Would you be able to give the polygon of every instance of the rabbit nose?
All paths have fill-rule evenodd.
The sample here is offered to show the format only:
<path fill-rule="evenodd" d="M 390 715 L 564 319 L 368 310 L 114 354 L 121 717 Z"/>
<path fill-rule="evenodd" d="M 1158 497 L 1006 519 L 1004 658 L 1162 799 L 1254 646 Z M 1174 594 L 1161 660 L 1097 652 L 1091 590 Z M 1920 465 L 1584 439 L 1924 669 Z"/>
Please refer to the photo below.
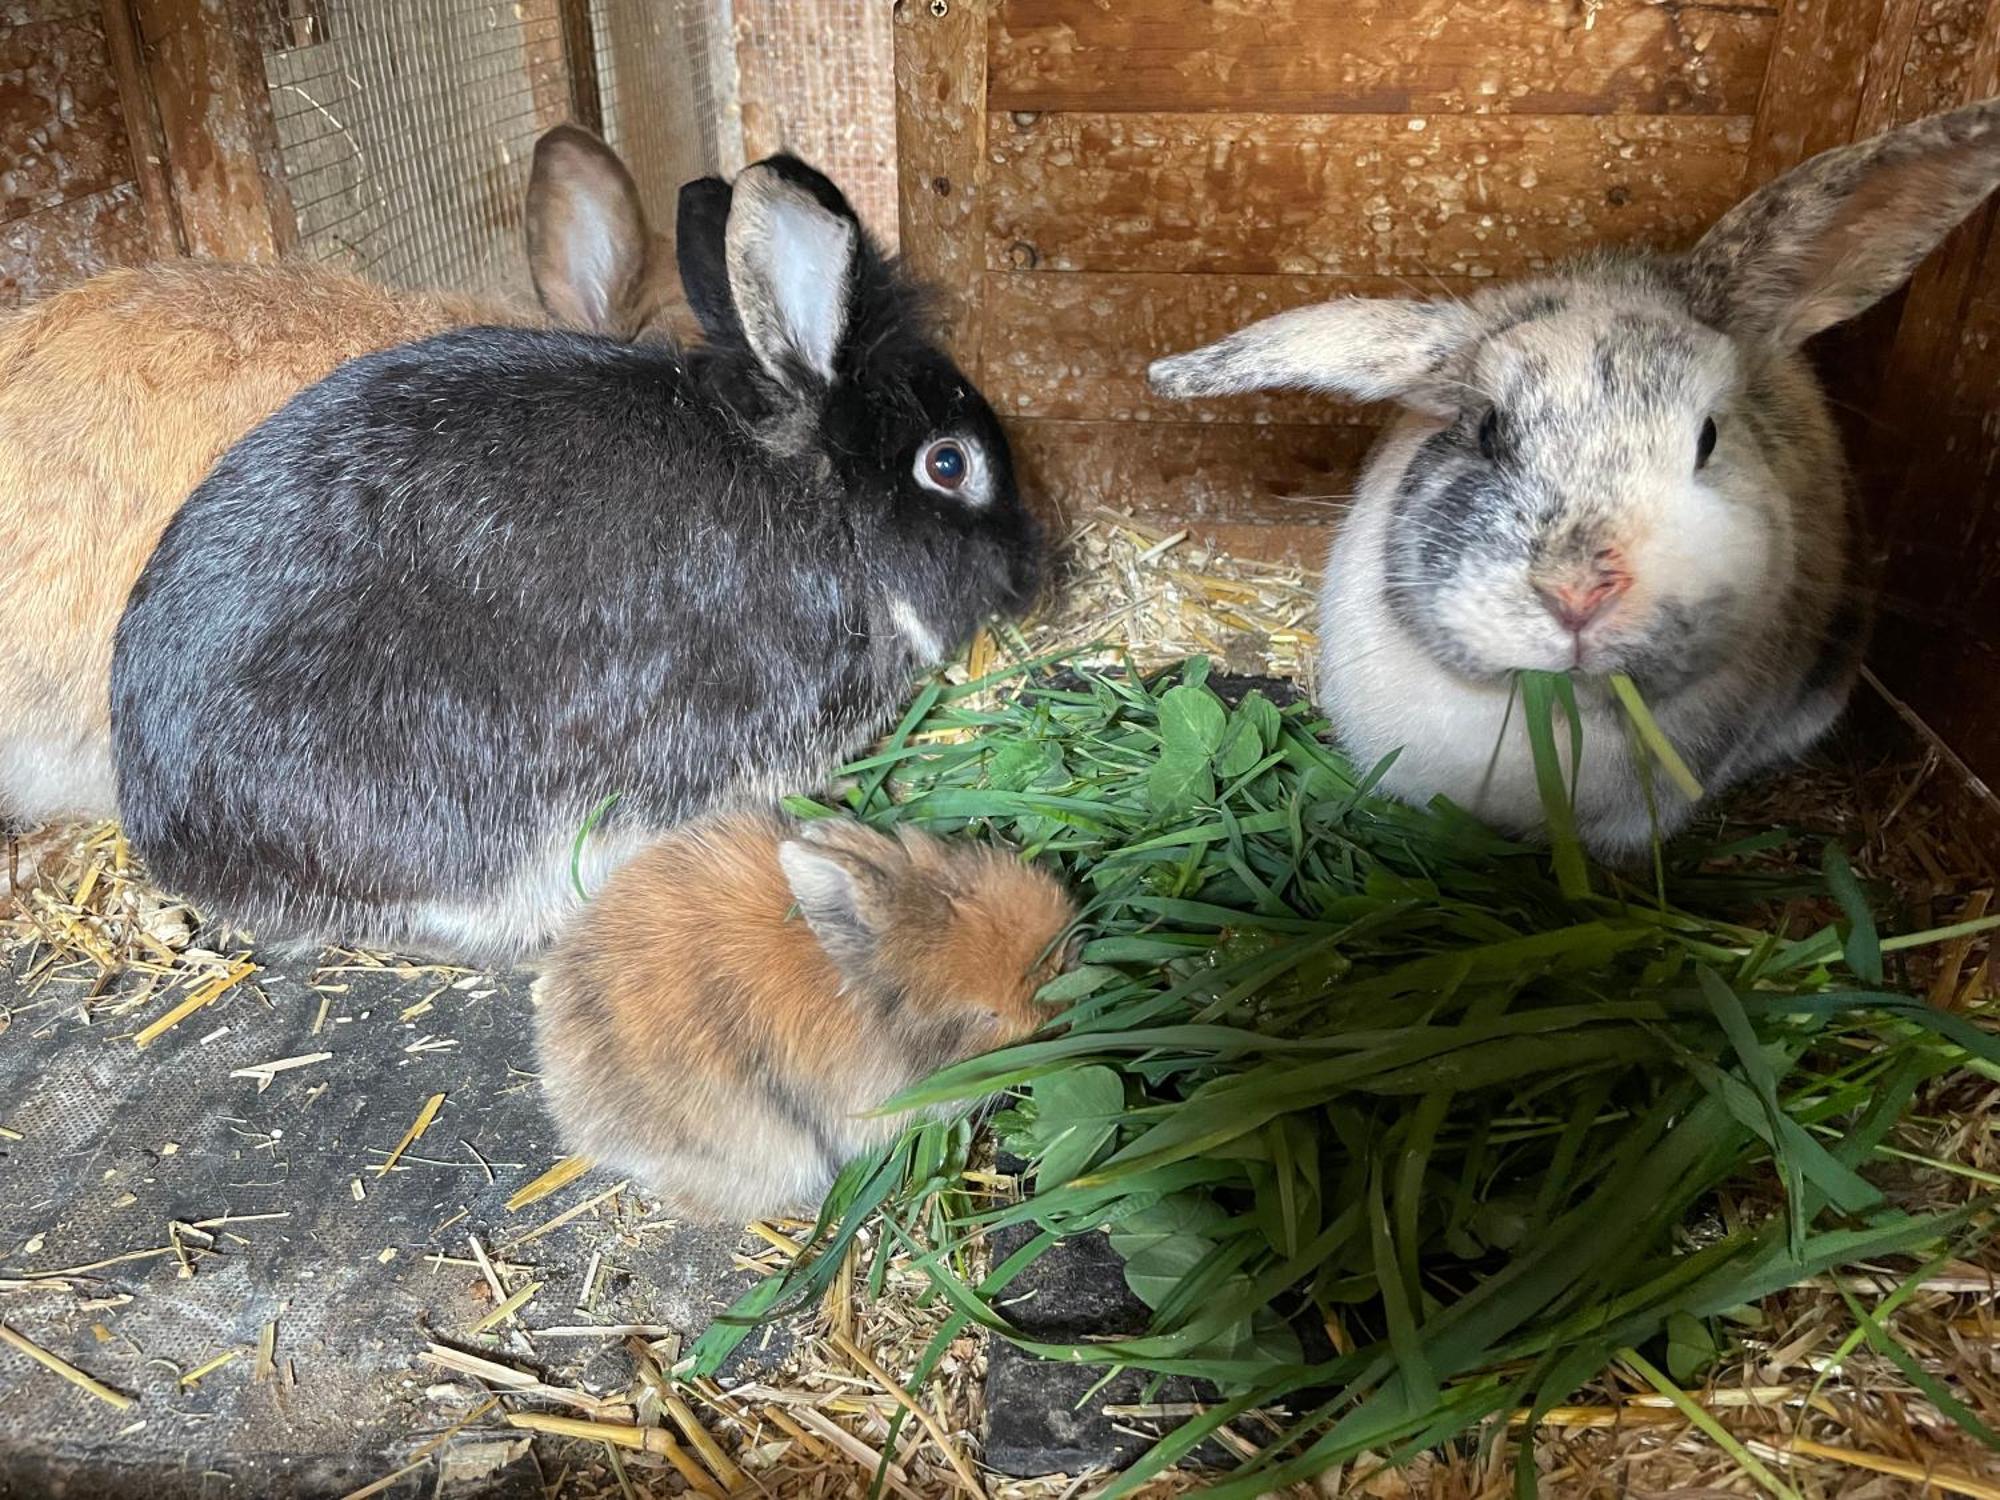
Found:
<path fill-rule="evenodd" d="M 1534 588 L 1544 606 L 1567 631 L 1579 633 L 1608 610 L 1631 586 L 1631 576 L 1621 570 L 1600 567 L 1580 578 L 1535 583 Z"/>

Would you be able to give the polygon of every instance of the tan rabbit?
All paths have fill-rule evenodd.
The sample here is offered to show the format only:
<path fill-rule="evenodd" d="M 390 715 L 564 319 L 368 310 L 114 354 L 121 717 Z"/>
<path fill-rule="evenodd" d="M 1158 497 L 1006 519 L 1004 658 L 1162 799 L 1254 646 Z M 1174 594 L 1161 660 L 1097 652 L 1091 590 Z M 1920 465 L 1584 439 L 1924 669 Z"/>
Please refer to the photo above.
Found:
<path fill-rule="evenodd" d="M 769 816 L 734 814 L 687 826 L 626 863 L 562 938 L 540 987 L 539 1042 L 546 1100 L 572 1149 L 669 1197 L 678 1212 L 733 1223 L 818 1203 L 847 1160 L 894 1137 L 909 1119 L 870 1116 L 889 1097 L 947 1064 L 1028 1036 L 1044 1016 L 1033 995 L 1066 964 L 1063 936 L 1077 914 L 1053 876 L 989 846 L 944 842 L 910 830 L 893 837 L 841 819 L 790 827 Z"/>
<path fill-rule="evenodd" d="M 190 261 L 106 273 L 0 319 L 0 829 L 65 816 L 110 816 L 115 810 L 107 692 L 114 632 L 128 593 L 166 524 L 222 452 L 296 393 L 350 358 L 461 325 L 542 321 L 497 301 L 386 290 L 337 269 L 303 264 L 252 266 Z M 678 289 L 671 238 L 651 234 L 632 179 L 614 153 L 588 132 L 565 124 L 546 133 L 537 144 L 528 200 L 530 269 L 548 318 L 620 336 L 693 325 Z"/>

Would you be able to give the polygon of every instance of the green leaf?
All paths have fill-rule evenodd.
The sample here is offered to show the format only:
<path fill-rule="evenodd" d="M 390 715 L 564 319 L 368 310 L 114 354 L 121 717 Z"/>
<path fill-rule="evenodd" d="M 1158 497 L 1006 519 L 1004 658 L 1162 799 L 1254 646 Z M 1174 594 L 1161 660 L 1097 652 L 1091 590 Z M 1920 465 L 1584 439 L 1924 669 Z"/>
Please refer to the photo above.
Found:
<path fill-rule="evenodd" d="M 1867 984 L 1881 984 L 1884 976 L 1883 950 L 1867 898 L 1841 850 L 1829 841 L 1823 853 L 1823 870 L 1828 885 L 1851 924 L 1842 948 L 1848 968 Z"/>
<path fill-rule="evenodd" d="M 1155 813 L 1184 816 L 1213 801 L 1216 793 L 1215 779 L 1207 754 L 1175 750 L 1164 753 L 1148 774 L 1147 793 L 1149 806 Z"/>
<path fill-rule="evenodd" d="M 1025 791 L 1062 764 L 1060 753 L 1052 746 L 1041 740 L 1016 740 L 1002 743 L 991 756 L 987 768 L 987 780 L 990 785 L 1003 790 Z"/>
<path fill-rule="evenodd" d="M 1125 1260 L 1124 1273 L 1126 1284 L 1136 1297 L 1150 1307 L 1156 1307 L 1176 1291 L 1184 1279 L 1214 1251 L 1215 1243 L 1192 1234 L 1181 1234 L 1159 1238 L 1128 1255 Z"/>
<path fill-rule="evenodd" d="M 1524 671 L 1518 674 L 1526 729 L 1555 868 L 1562 894 L 1569 900 L 1584 900 L 1590 893 L 1589 879 L 1577 831 L 1573 805 L 1555 743 L 1554 717 L 1557 694 L 1554 673 Z"/>
<path fill-rule="evenodd" d="M 1683 1385 L 1696 1383 L 1717 1358 L 1718 1350 L 1713 1335 L 1703 1321 L 1685 1312 L 1676 1312 L 1668 1318 L 1666 1328 L 1666 1346 L 1667 1368 L 1673 1379 Z"/>
<path fill-rule="evenodd" d="M 1038 1193 L 1060 1185 L 1086 1170 L 1111 1141 L 1125 1109 L 1124 1086 L 1119 1074 L 1106 1066 L 1087 1066 L 1037 1079 L 1031 1091 L 1035 1106 L 1035 1134 L 1043 1144 L 1036 1175 Z"/>
<path fill-rule="evenodd" d="M 1658 724 L 1630 677 L 1621 673 L 1611 675 L 1609 681 L 1615 695 L 1630 719 L 1642 745 L 1658 762 L 1683 795 L 1691 802 L 1699 801 L 1704 794 L 1701 784 Z"/>
<path fill-rule="evenodd" d="M 1227 723 L 1227 710 L 1219 698 L 1205 687 L 1184 685 L 1168 690 L 1159 701 L 1159 728 L 1163 758 L 1178 757 L 1200 759 L 1205 763 L 1221 746 Z"/>

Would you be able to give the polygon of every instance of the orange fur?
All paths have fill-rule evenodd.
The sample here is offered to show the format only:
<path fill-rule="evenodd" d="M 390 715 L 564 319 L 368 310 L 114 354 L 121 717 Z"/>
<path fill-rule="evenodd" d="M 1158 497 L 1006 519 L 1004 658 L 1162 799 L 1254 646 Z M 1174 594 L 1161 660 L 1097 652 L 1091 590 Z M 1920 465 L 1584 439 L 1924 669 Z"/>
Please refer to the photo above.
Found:
<path fill-rule="evenodd" d="M 1043 1019 L 1033 995 L 1060 961 L 1053 948 L 1076 912 L 1052 876 L 991 849 L 906 833 L 898 840 L 855 825 L 815 826 L 809 846 L 866 867 L 872 882 L 862 908 L 875 937 L 869 956 L 834 958 L 800 916 L 779 855 L 792 832 L 772 817 L 737 813 L 693 825 L 648 848 L 619 870 L 558 946 L 544 982 L 539 1020 L 544 1081 L 551 1109 L 578 1150 L 674 1196 L 685 1212 L 741 1220 L 816 1199 L 840 1162 L 894 1135 L 907 1120 L 869 1116 L 889 1096 L 948 1062 L 1022 1038 Z"/>

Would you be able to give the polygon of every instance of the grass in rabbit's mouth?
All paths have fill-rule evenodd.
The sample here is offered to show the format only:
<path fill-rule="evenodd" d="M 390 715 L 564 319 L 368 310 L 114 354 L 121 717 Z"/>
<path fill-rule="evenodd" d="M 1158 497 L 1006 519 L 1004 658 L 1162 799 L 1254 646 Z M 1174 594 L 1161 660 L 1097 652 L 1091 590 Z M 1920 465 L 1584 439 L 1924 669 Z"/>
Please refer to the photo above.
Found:
<path fill-rule="evenodd" d="M 966 1120 L 925 1126 L 841 1177 L 806 1253 L 748 1297 L 696 1347 L 696 1365 L 711 1370 L 761 1317 L 807 1304 L 832 1282 L 864 1222 L 881 1215 L 874 1256 L 910 1249 L 951 1311 L 913 1376 L 919 1390 L 954 1338 L 975 1325 L 1058 1359 L 1205 1379 L 1217 1395 L 1103 1493 L 1128 1493 L 1241 1413 L 1277 1414 L 1214 1494 L 1258 1496 L 1367 1452 L 1401 1459 L 1473 1430 L 1509 1443 L 1609 1366 L 1722 1441 L 1757 1485 L 1787 1496 L 1785 1438 L 1752 1453 L 1684 1390 L 1732 1346 L 1759 1337 L 1759 1299 L 1847 1267 L 1893 1265 L 1906 1287 L 1993 1231 L 1990 1197 L 1918 1205 L 1897 1196 L 1898 1125 L 1920 1091 L 1964 1069 L 2000 1077 L 1990 1012 L 1937 1008 L 1904 989 L 1916 950 L 1994 926 L 1993 920 L 1885 936 L 1836 848 L 1818 873 L 1744 865 L 1745 846 L 1676 849 L 1657 887 L 1499 838 L 1450 806 L 1414 809 L 1373 794 L 1374 775 L 1330 750 L 1314 711 L 1249 694 L 1232 708 L 1211 690 L 1202 660 L 1143 682 L 1121 673 L 1031 671 L 1003 702 L 937 683 L 880 750 L 851 768 L 847 806 L 873 822 L 991 832 L 1064 869 L 1086 905 L 1085 961 L 1046 992 L 1067 1007 L 1039 1039 L 947 1069 L 900 1102 L 957 1104 L 1004 1091 L 1000 1144 L 1036 1165 L 1030 1194 L 1000 1207 L 965 1192 Z M 1107 1229 L 1152 1325 L 1132 1338 L 1037 1343 L 1008 1320 L 1007 1284 L 1059 1238 Z M 1855 1317 L 1835 1362 L 1864 1346 L 1893 1360 L 1908 1383 L 1907 1412 L 1995 1441 L 1971 1405 L 1884 1331 L 1897 1294 Z M 1560 683 L 1523 684 L 1530 729 L 1552 750 Z M 1003 1225 L 1031 1226 L 1025 1247 L 981 1273 L 974 1250 Z M 1522 1463 L 1516 1488 L 1535 1491 L 1535 1465 Z"/>

